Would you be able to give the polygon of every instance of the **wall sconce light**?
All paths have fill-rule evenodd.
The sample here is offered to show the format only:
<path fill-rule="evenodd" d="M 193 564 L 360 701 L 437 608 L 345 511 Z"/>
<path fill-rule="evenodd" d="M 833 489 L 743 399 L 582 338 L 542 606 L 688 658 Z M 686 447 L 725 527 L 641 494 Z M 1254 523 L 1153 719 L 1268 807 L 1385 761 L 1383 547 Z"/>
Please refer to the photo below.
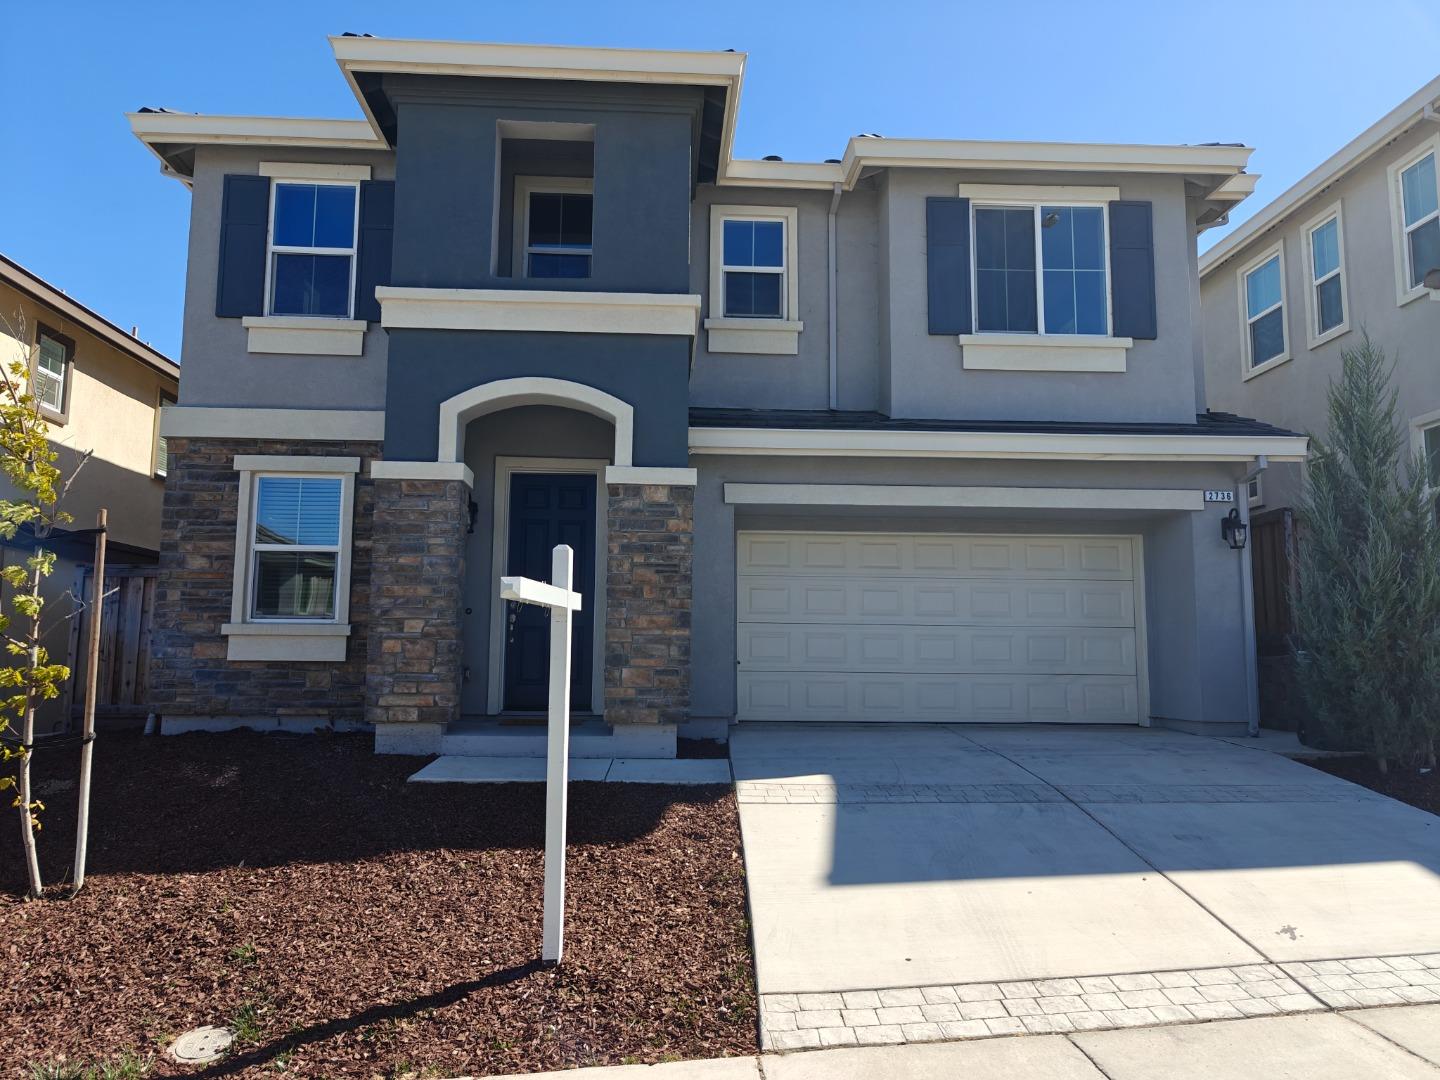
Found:
<path fill-rule="evenodd" d="M 1233 550 L 1239 551 L 1245 548 L 1248 537 L 1248 525 L 1241 520 L 1238 508 L 1232 508 L 1226 516 L 1221 519 L 1221 532 L 1222 536 Z"/>

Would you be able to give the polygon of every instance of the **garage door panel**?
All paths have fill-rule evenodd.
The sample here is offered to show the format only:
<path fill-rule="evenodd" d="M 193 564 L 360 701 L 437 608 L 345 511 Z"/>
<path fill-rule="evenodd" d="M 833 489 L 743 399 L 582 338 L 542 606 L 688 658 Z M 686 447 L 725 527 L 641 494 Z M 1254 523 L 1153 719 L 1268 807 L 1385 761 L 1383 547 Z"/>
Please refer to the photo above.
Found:
<path fill-rule="evenodd" d="M 865 578 L 831 579 L 756 577 L 747 573 L 739 578 L 737 595 L 739 621 L 942 624 L 1087 625 L 1134 625 L 1134 584 L 1128 581 L 1061 581 L 937 579 L 916 577 L 885 579 Z"/>
<path fill-rule="evenodd" d="M 802 720 L 829 721 L 863 719 L 873 721 L 1108 723 L 1134 724 L 1138 710 L 1136 679 L 1124 676 L 1006 675 L 918 675 L 894 676 L 848 672 L 826 673 L 765 672 L 741 670 L 739 681 L 739 705 L 742 718 L 753 720 Z"/>
<path fill-rule="evenodd" d="M 892 626 L 864 626 L 740 624 L 738 636 L 739 659 L 744 669 L 760 671 L 835 671 L 917 673 L 979 673 L 1136 674 L 1136 642 L 1133 628 L 1003 628 Z"/>
<path fill-rule="evenodd" d="M 1134 541 L 1124 537 L 897 534 L 741 533 L 737 539 L 738 714 L 741 719 L 822 720 L 1134 723 L 1140 718 Z"/>
<path fill-rule="evenodd" d="M 751 573 L 811 574 L 920 575 L 939 577 L 1045 577 L 1129 579 L 1133 577 L 1134 543 L 1126 537 L 944 536 L 925 534 L 884 536 L 875 534 L 740 534 L 738 562 Z"/>

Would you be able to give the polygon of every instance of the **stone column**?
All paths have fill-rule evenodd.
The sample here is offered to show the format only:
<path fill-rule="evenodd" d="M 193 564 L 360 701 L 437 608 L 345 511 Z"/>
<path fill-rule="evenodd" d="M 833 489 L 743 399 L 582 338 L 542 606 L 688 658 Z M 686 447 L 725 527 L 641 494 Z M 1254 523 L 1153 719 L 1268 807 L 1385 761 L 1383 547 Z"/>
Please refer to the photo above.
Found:
<path fill-rule="evenodd" d="M 689 718 L 691 676 L 691 627 L 694 487 L 689 485 L 609 484 L 608 489 L 608 549 L 606 582 L 605 673 L 605 719 L 612 725 L 650 724 L 675 725 Z"/>
<path fill-rule="evenodd" d="M 369 646 L 366 689 L 366 719 L 376 725 L 376 752 L 435 753 L 446 725 L 459 716 L 463 663 L 462 618 L 465 543 L 469 519 L 469 488 L 461 481 L 378 478 L 374 481 L 375 499 Z"/>

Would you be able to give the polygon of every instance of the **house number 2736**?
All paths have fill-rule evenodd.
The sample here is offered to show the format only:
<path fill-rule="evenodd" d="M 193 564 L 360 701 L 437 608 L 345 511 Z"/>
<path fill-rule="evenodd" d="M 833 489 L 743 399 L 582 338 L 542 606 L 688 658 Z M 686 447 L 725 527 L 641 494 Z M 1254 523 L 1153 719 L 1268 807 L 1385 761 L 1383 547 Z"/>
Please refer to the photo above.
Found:
<path fill-rule="evenodd" d="M 1235 500 L 1235 495 L 1233 491 L 1227 490 L 1204 490 L 1204 501 L 1208 503 L 1233 503 Z"/>

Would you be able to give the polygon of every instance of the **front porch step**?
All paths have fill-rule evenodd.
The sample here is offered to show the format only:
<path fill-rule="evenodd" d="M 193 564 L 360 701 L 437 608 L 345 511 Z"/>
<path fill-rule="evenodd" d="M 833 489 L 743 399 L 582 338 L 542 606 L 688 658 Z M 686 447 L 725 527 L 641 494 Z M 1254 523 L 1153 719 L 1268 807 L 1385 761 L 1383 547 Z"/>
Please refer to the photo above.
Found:
<path fill-rule="evenodd" d="M 674 725 L 626 725 L 614 728 L 597 718 L 572 723 L 570 737 L 570 759 L 674 759 L 676 751 L 676 736 Z M 459 720 L 441 737 L 439 752 L 446 756 L 489 758 L 530 758 L 543 760 L 547 752 L 547 728 L 544 724 L 526 725 L 503 724 L 492 718 Z"/>

